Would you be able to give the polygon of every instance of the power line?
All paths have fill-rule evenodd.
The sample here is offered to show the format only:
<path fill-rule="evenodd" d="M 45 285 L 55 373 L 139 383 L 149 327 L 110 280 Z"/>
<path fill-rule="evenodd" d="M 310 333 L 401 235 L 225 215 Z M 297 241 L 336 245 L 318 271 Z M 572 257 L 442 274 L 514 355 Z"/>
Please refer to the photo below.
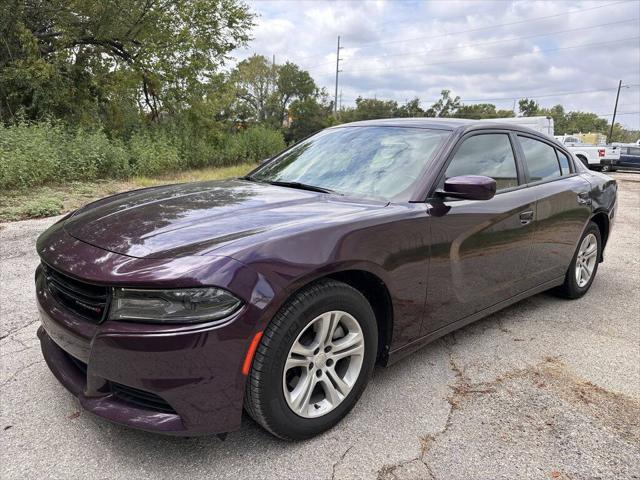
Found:
<path fill-rule="evenodd" d="M 488 30 L 492 30 L 500 27 L 509 26 L 525 23 L 535 22 L 546 19 L 581 13 L 587 11 L 604 8 L 623 3 L 632 3 L 625 0 L 618 1 L 593 7 L 589 7 L 581 9 L 569 10 L 561 13 L 539 17 L 525 19 L 518 21 L 464 30 L 453 32 L 449 32 L 433 36 L 412 38 L 408 39 L 402 39 L 384 42 L 366 42 L 355 45 L 357 46 L 378 45 L 394 43 L 408 42 L 418 40 L 437 38 L 441 38 L 446 36 Z M 331 53 L 323 53 L 302 57 L 298 57 L 296 61 L 328 56 Z M 414 17 L 411 21 L 415 21 Z"/>
<path fill-rule="evenodd" d="M 395 71 L 400 70 L 408 70 L 421 69 L 422 67 L 444 65 L 459 63 L 464 63 L 473 61 L 497 59 L 498 58 L 514 58 L 539 53 L 544 53 L 596 46 L 607 45 L 632 40 L 636 40 L 640 39 L 640 36 L 636 36 L 605 42 L 601 42 L 549 49 L 543 49 L 532 52 L 527 52 L 520 54 L 512 54 L 484 57 L 480 57 L 469 59 L 455 60 L 444 62 L 431 63 L 409 66 L 390 66 L 362 69 L 356 70 L 356 73 L 372 71 L 384 71 L 391 70 Z"/>
<path fill-rule="evenodd" d="M 625 112 L 609 113 L 605 114 L 599 113 L 595 113 L 596 115 L 601 116 L 610 116 L 617 115 L 615 116 L 626 115 L 635 115 L 640 114 L 640 111 L 636 111 L 634 112 Z M 584 112 L 587 113 L 592 113 L 590 112 Z"/>
<path fill-rule="evenodd" d="M 579 31 L 626 23 L 637 22 L 640 18 L 635 18 L 624 20 L 588 26 L 545 33 L 536 34 L 486 42 L 474 43 L 468 43 L 449 48 L 443 48 L 419 52 L 420 53 L 402 53 L 382 55 L 357 56 L 355 60 L 374 58 L 404 57 L 425 56 L 436 52 L 460 50 L 464 48 L 498 44 L 503 43 L 526 39 L 547 36 L 562 33 L 574 32 Z"/>
<path fill-rule="evenodd" d="M 587 93 L 592 93 L 606 91 L 617 90 L 617 87 L 612 87 L 608 88 L 576 91 L 572 91 L 555 93 L 551 94 L 535 95 L 523 95 L 507 97 L 499 97 L 479 99 L 467 99 L 463 101 L 470 102 L 497 101 L 502 100 L 511 100 L 515 98 L 525 98 L 529 99 L 542 98 L 571 95 Z M 640 86 L 640 84 L 631 84 L 627 87 L 633 87 Z"/>
<path fill-rule="evenodd" d="M 548 16 L 538 17 L 535 19 L 544 19 L 567 15 L 574 13 L 579 13 L 590 10 L 603 8 L 621 3 L 633 3 L 622 0 L 623 1 L 612 2 L 614 3 L 602 4 L 597 6 L 584 8 L 585 9 L 577 9 L 565 11 L 564 13 L 550 15 Z M 378 27 L 386 25 L 402 23 L 409 23 L 415 20 L 415 16 L 411 18 L 407 18 L 403 20 L 393 20 L 386 22 L 378 23 Z M 502 25 L 506 26 L 514 24 L 518 24 L 520 22 L 513 22 Z M 491 28 L 490 26 L 485 28 Z"/>
<path fill-rule="evenodd" d="M 356 61 L 363 59 L 369 59 L 397 57 L 414 57 L 430 55 L 437 52 L 452 51 L 460 50 L 464 48 L 499 44 L 532 38 L 548 36 L 561 33 L 565 33 L 585 30 L 626 23 L 636 22 L 640 20 L 640 16 L 636 18 L 606 23 L 572 29 L 562 30 L 551 32 L 510 38 L 487 42 L 462 44 L 455 47 L 437 49 L 415 53 L 400 53 L 396 54 L 360 56 L 354 57 Z M 308 71 L 318 67 L 328 65 L 333 63 L 333 61 L 329 61 L 304 68 Z M 347 61 L 352 59 L 346 59 Z"/>
<path fill-rule="evenodd" d="M 380 42 L 379 41 L 356 44 L 354 46 L 371 45 L 382 45 L 430 39 L 446 37 L 446 36 L 487 30 L 492 30 L 498 27 L 511 26 L 526 23 L 534 22 L 551 18 L 559 17 L 563 17 L 570 14 L 579 13 L 608 7 L 623 3 L 632 3 L 625 0 L 619 1 L 602 5 L 580 9 L 566 11 L 562 13 L 527 19 L 501 24 L 493 25 L 485 27 L 481 27 L 453 32 L 449 32 L 442 34 L 432 36 L 420 37 L 416 37 L 408 39 L 403 39 Z"/>

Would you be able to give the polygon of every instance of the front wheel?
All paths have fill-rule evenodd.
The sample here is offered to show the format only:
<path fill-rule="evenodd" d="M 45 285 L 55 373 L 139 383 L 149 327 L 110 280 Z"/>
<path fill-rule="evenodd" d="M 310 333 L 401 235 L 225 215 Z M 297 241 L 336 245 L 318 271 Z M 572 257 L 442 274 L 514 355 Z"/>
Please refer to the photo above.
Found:
<path fill-rule="evenodd" d="M 598 268 L 598 263 L 601 255 L 602 243 L 600 231 L 598 226 L 594 222 L 590 221 L 582 235 L 572 261 L 566 274 L 564 283 L 556 291 L 562 296 L 566 298 L 575 299 L 582 297 L 589 289 L 593 282 Z"/>
<path fill-rule="evenodd" d="M 290 299 L 267 326 L 255 355 L 247 382 L 245 396 L 245 410 L 263 427 L 280 438 L 297 440 L 312 437 L 334 426 L 351 410 L 363 392 L 373 371 L 377 352 L 377 325 L 375 315 L 365 297 L 357 290 L 343 283 L 331 280 L 324 280 L 302 290 Z"/>

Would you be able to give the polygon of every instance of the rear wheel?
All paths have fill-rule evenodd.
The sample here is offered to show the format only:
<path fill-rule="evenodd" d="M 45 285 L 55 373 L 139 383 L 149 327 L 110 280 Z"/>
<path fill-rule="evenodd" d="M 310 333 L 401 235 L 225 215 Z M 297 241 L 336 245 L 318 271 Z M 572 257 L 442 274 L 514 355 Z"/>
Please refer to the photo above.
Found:
<path fill-rule="evenodd" d="M 283 439 L 302 439 L 311 437 L 334 426 L 351 410 L 364 390 L 372 373 L 377 353 L 377 323 L 370 305 L 360 292 L 341 282 L 325 280 L 306 288 L 294 296 L 273 319 L 266 329 L 256 352 L 246 386 L 245 408 L 249 415 L 271 433 Z"/>
<path fill-rule="evenodd" d="M 589 222 L 580 240 L 572 261 L 566 274 L 564 284 L 556 290 L 558 293 L 566 298 L 575 299 L 582 297 L 589 289 L 596 275 L 602 246 L 601 235 L 598 226 L 593 222 Z"/>

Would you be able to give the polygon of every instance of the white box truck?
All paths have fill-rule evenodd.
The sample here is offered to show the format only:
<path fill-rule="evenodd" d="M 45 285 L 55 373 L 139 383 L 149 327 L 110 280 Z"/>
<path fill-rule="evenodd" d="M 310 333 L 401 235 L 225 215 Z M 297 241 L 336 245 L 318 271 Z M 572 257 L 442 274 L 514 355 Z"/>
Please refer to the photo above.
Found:
<path fill-rule="evenodd" d="M 482 121 L 514 124 L 523 126 L 552 137 L 554 136 L 554 121 L 552 117 L 542 116 L 534 116 L 530 117 L 513 117 L 489 119 L 484 119 Z"/>

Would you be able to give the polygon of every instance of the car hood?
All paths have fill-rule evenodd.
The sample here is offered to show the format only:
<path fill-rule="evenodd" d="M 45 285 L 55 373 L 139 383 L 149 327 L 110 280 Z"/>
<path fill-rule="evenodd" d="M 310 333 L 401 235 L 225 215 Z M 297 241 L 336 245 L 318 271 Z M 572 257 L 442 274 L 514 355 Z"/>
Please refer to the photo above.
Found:
<path fill-rule="evenodd" d="M 258 183 L 237 179 L 156 187 L 128 192 L 103 199 L 83 207 L 65 221 L 64 228 L 68 234 L 77 239 L 108 251 L 140 258 L 167 258 L 176 256 L 205 254 L 248 237 L 263 238 L 289 230 L 298 231 L 356 218 L 365 211 L 378 210 L 387 204 Z"/>

